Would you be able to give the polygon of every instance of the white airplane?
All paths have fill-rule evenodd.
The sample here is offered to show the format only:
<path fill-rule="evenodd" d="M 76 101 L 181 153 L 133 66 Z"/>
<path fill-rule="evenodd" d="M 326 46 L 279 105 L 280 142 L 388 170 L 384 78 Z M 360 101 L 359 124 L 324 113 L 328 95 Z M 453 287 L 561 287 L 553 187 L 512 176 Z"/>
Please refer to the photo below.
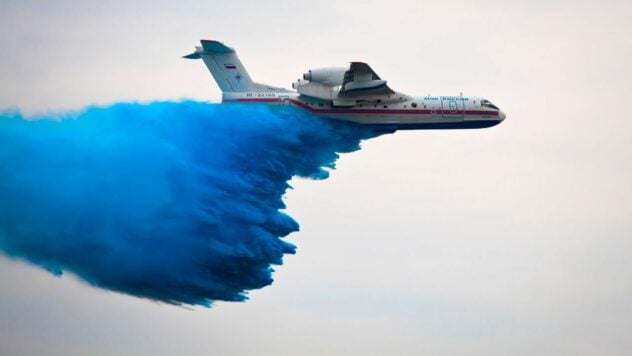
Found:
<path fill-rule="evenodd" d="M 352 61 L 348 67 L 312 69 L 305 73 L 302 78 L 291 84 L 295 91 L 254 82 L 237 56 L 235 50 L 218 41 L 210 40 L 201 40 L 201 46 L 196 46 L 196 51 L 183 57 L 190 59 L 202 59 L 208 68 L 222 91 L 222 102 L 263 103 L 282 105 L 291 105 L 319 116 L 373 126 L 390 131 L 405 129 L 445 129 L 484 128 L 498 125 L 507 116 L 487 99 L 476 97 L 450 96 L 433 96 L 415 97 L 393 91 L 366 63 Z"/>

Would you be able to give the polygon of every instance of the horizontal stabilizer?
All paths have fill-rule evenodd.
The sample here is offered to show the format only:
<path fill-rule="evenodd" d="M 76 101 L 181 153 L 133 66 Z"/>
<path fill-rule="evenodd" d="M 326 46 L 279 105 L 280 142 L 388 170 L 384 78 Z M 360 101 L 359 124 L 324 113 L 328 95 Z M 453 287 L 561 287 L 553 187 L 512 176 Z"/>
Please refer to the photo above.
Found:
<path fill-rule="evenodd" d="M 183 57 L 187 59 L 198 59 L 202 58 L 202 55 L 224 55 L 233 54 L 236 52 L 231 48 L 226 46 L 222 43 L 217 41 L 211 40 L 200 40 L 202 46 L 196 46 L 196 51 Z"/>
<path fill-rule="evenodd" d="M 201 57 L 200 53 L 196 52 L 183 56 L 183 58 L 190 59 L 200 59 Z"/>

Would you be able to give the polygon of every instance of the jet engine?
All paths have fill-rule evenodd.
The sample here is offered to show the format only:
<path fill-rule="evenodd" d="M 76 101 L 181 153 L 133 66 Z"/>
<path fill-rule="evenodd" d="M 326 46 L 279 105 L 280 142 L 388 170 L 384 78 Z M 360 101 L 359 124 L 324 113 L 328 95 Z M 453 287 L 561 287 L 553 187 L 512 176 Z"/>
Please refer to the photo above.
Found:
<path fill-rule="evenodd" d="M 322 68 L 312 69 L 307 72 L 303 74 L 303 79 L 310 82 L 315 83 L 321 84 L 327 86 L 339 86 L 343 84 L 344 75 L 348 68 L 342 67 L 333 67 L 331 68 Z"/>

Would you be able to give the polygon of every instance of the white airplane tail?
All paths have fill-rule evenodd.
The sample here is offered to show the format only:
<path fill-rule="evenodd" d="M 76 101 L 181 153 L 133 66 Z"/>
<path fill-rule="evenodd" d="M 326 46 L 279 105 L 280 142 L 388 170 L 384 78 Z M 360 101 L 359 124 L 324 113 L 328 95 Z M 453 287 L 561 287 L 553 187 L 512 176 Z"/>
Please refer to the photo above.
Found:
<path fill-rule="evenodd" d="M 220 42 L 212 40 L 201 40 L 201 47 L 196 47 L 196 51 L 183 57 L 189 59 L 202 59 L 210 71 L 222 92 L 285 92 L 287 90 L 253 82 L 250 76 L 239 59 L 234 49 L 226 46 Z"/>

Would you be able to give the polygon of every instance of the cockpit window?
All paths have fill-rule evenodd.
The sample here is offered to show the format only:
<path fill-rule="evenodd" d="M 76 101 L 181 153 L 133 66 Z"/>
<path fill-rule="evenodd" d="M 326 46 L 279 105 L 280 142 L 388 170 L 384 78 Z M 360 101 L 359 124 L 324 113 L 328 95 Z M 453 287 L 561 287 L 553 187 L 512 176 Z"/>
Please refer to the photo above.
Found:
<path fill-rule="evenodd" d="M 481 100 L 480 102 L 481 106 L 491 108 L 497 110 L 499 110 L 499 108 L 493 104 L 488 100 Z"/>

